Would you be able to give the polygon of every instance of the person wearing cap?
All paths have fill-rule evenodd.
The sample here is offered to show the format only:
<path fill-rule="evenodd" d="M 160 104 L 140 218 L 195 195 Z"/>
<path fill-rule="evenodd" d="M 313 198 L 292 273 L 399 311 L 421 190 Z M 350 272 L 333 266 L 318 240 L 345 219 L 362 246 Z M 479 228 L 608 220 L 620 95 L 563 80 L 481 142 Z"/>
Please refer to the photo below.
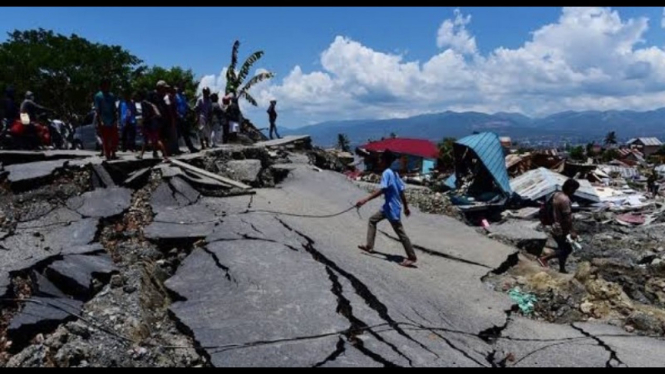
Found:
<path fill-rule="evenodd" d="M 103 79 L 100 83 L 100 90 L 95 94 L 94 99 L 96 114 L 97 127 L 102 140 L 102 149 L 107 160 L 117 159 L 116 152 L 119 140 L 118 127 L 118 115 L 116 107 L 116 97 L 110 91 L 110 79 Z"/>
<path fill-rule="evenodd" d="M 53 110 L 42 106 L 38 104 L 34 100 L 34 95 L 32 91 L 27 91 L 25 95 L 25 99 L 20 106 L 20 113 L 24 113 L 28 114 L 31 123 L 36 119 L 38 114 L 46 112 L 53 112 Z"/>
<path fill-rule="evenodd" d="M 273 100 L 270 101 L 270 105 L 267 111 L 269 118 L 270 128 L 269 132 L 270 131 L 269 135 L 271 140 L 273 139 L 273 131 L 279 140 L 282 137 L 278 134 L 276 126 L 277 113 L 275 108 L 277 101 L 273 99 Z"/>
<path fill-rule="evenodd" d="M 212 102 L 210 98 L 210 90 L 208 87 L 204 87 L 202 91 L 202 96 L 198 99 L 195 107 L 195 111 L 198 123 L 198 133 L 201 143 L 201 148 L 204 149 L 210 146 L 211 131 L 210 124 L 212 117 Z"/>

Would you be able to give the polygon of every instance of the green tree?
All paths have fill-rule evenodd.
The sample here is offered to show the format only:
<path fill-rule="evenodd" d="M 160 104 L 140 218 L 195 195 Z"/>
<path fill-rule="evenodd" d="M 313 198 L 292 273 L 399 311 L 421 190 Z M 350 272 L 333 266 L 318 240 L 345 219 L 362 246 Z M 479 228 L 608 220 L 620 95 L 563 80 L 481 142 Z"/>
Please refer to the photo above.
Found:
<path fill-rule="evenodd" d="M 449 137 L 445 137 L 438 144 L 439 153 L 438 162 L 439 169 L 444 170 L 449 170 L 454 169 L 454 161 L 453 146 L 456 140 L 455 138 Z"/>
<path fill-rule="evenodd" d="M 393 139 L 397 138 L 397 134 L 393 132 L 390 133 L 390 138 Z"/>
<path fill-rule="evenodd" d="M 116 45 L 107 45 L 91 42 L 75 34 L 66 36 L 39 28 L 34 30 L 20 31 L 16 30 L 8 34 L 7 40 L 0 45 L 0 84 L 3 88 L 9 85 L 14 86 L 21 99 L 23 92 L 29 90 L 35 93 L 37 102 L 53 109 L 61 116 L 70 117 L 75 114 L 83 114 L 90 110 L 94 93 L 98 90 L 100 79 L 104 77 L 110 78 L 114 92 L 122 91 L 130 87 L 131 80 L 142 71 L 142 60 L 121 47 Z"/>
<path fill-rule="evenodd" d="M 616 132 L 614 131 L 610 131 L 606 136 L 604 141 L 606 145 L 612 145 L 617 144 L 617 139 Z"/>
<path fill-rule="evenodd" d="M 185 69 L 176 66 L 169 69 L 157 66 L 153 66 L 136 73 L 132 83 L 132 90 L 151 90 L 155 89 L 156 84 L 159 80 L 163 80 L 172 86 L 178 86 L 182 88 L 187 98 L 191 101 L 196 100 L 196 94 L 199 83 L 195 78 L 191 69 Z"/>
<path fill-rule="evenodd" d="M 236 97 L 245 99 L 254 106 L 258 106 L 256 100 L 247 92 L 251 87 L 265 80 L 273 78 L 274 74 L 271 72 L 262 72 L 257 74 L 243 85 L 243 84 L 249 73 L 253 64 L 257 61 L 264 55 L 264 51 L 256 51 L 249 56 L 242 65 L 239 71 L 236 71 L 236 67 L 238 62 L 238 52 L 240 43 L 237 39 L 233 45 L 232 49 L 231 62 L 227 70 L 226 75 L 227 82 L 226 85 L 226 94 L 233 93 Z"/>
<path fill-rule="evenodd" d="M 576 146 L 571 149 L 569 153 L 570 158 L 574 160 L 585 160 L 585 156 L 584 149 L 582 146 Z"/>
<path fill-rule="evenodd" d="M 608 162 L 619 158 L 620 157 L 620 153 L 615 149 L 608 149 L 603 152 L 601 156 L 601 160 L 604 162 Z"/>
<path fill-rule="evenodd" d="M 341 134 L 338 134 L 337 148 L 338 148 L 344 152 L 350 152 L 350 142 L 347 135 L 345 134 L 339 133 Z"/>
<path fill-rule="evenodd" d="M 661 146 L 655 153 L 657 155 L 661 156 L 665 156 L 665 145 Z"/>

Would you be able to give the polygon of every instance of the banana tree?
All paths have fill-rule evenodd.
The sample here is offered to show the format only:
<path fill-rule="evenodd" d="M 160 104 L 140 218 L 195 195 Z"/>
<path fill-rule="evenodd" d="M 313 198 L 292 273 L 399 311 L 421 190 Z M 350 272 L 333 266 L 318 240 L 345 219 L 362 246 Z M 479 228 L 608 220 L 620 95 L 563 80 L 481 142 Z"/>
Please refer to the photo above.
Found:
<path fill-rule="evenodd" d="M 274 74 L 271 72 L 264 72 L 257 74 L 245 83 L 244 82 L 250 72 L 252 65 L 264 55 L 264 51 L 256 51 L 249 56 L 242 65 L 238 72 L 236 72 L 236 68 L 238 61 L 238 51 L 240 43 L 237 39 L 233 45 L 231 59 L 231 63 L 227 70 L 226 77 L 227 82 L 225 92 L 227 94 L 233 93 L 235 97 L 243 98 L 254 106 L 258 106 L 257 101 L 247 92 L 251 87 L 265 80 L 273 78 Z"/>

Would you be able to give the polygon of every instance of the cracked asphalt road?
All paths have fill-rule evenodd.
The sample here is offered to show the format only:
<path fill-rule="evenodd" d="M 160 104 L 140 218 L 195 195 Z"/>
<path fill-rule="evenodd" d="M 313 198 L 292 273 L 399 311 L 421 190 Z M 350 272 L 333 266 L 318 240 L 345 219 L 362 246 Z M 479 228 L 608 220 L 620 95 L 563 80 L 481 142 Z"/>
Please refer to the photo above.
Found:
<path fill-rule="evenodd" d="M 296 163 L 289 166 L 292 170 L 289 176 L 278 188 L 258 190 L 257 195 L 217 199 L 204 199 L 191 206 L 214 212 L 222 220 L 206 238 L 207 244 L 190 255 L 166 285 L 183 299 L 170 307 L 175 316 L 192 330 L 194 337 L 210 356 L 215 366 L 408 366 L 631 366 L 621 352 L 642 356 L 631 364 L 663 365 L 663 359 L 656 352 L 665 347 L 661 340 L 624 335 L 593 333 L 598 325 L 551 325 L 511 316 L 512 303 L 507 296 L 490 290 L 480 281 L 483 276 L 502 265 L 515 249 L 483 237 L 462 223 L 444 216 L 432 216 L 415 211 L 404 223 L 420 257 L 416 269 L 408 269 L 396 265 L 405 252 L 387 223 L 379 226 L 386 233 L 377 235 L 376 255 L 368 255 L 358 250 L 366 235 L 367 218 L 382 205 L 379 198 L 362 209 L 362 219 L 353 212 L 325 219 L 305 218 L 269 213 L 251 213 L 248 209 L 278 211 L 304 215 L 331 214 L 347 208 L 366 193 L 340 175 L 328 171 L 316 172 L 309 165 Z M 635 338 L 649 348 L 637 352 L 630 348 Z"/>
<path fill-rule="evenodd" d="M 335 216 L 367 193 L 338 173 L 314 170 L 303 157 L 292 156 L 293 163 L 277 166 L 292 170 L 278 188 L 258 189 L 256 195 L 216 198 L 203 195 L 178 175 L 163 179 L 149 197 L 154 219 L 144 230 L 145 238 L 171 246 L 177 243 L 193 249 L 164 285 L 179 296 L 169 309 L 215 366 L 412 367 L 593 366 L 665 366 L 663 339 L 640 337 L 608 325 L 589 323 L 555 325 L 517 317 L 510 298 L 487 287 L 481 280 L 490 272 L 508 267 L 517 250 L 478 234 L 474 229 L 446 216 L 422 214 L 416 210 L 403 222 L 420 258 L 415 269 L 398 266 L 405 252 L 387 223 L 380 223 L 374 255 L 356 249 L 365 239 L 368 217 L 381 207 L 381 198 L 364 206 L 359 217 L 354 210 Z M 99 199 L 94 191 L 67 200 L 65 204 L 36 203 L 19 221 L 16 231 L 4 233 L 0 242 L 0 292 L 9 285 L 10 273 L 56 256 L 98 253 L 100 246 L 96 241 L 103 220 L 129 209 L 130 191 L 119 187 L 108 187 L 109 199 Z M 324 219 L 311 218 L 312 215 L 331 216 Z M 84 273 L 81 282 L 89 283 Z M 280 211 L 289 215 L 265 212 Z"/>

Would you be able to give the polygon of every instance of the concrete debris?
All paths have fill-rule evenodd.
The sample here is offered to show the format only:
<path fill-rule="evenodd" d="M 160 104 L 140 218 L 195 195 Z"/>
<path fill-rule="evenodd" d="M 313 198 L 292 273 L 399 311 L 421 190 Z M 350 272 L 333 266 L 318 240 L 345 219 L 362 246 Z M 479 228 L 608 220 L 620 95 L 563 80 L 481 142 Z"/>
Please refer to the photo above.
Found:
<path fill-rule="evenodd" d="M 548 366 L 560 364 L 558 357 L 566 356 L 573 365 L 620 366 L 638 362 L 661 363 L 662 341 L 640 336 L 640 351 L 631 351 L 632 340 L 614 334 L 610 339 L 601 332 L 615 325 L 622 334 L 664 335 L 665 308 L 665 217 L 662 199 L 645 194 L 636 180 L 620 182 L 621 176 L 593 172 L 592 164 L 572 164 L 544 151 L 507 159 L 509 174 L 522 178 L 532 172 L 543 176 L 544 187 L 526 191 L 525 196 L 536 201 L 544 190 L 560 188 L 561 171 L 597 176 L 587 184 L 575 217 L 585 246 L 569 258 L 569 275 L 538 267 L 533 256 L 554 251 L 552 242 L 537 222 L 537 204 L 514 205 L 471 220 L 452 202 L 450 194 L 437 189 L 445 174 L 408 175 L 406 194 L 414 213 L 403 222 L 418 254 L 417 268 L 404 270 L 394 263 L 402 261 L 403 248 L 392 232 L 380 228 L 374 254 L 353 251 L 366 233 L 367 217 L 382 206 L 376 199 L 365 208 L 319 219 L 310 218 L 345 210 L 378 183 L 377 174 L 360 172 L 346 154 L 311 147 L 309 137 L 287 137 L 248 146 L 236 144 L 175 157 L 167 164 L 120 155 L 122 159 L 106 163 L 93 152 L 66 159 L 41 157 L 19 165 L 15 155 L 3 160 L 10 188 L 0 195 L 0 293 L 5 299 L 0 314 L 0 366 L 70 367 L 341 366 Z M 537 166 L 558 169 L 557 173 L 525 170 Z M 487 222 L 485 230 L 461 223 Z M 497 165 L 503 169 L 503 149 Z"/>

